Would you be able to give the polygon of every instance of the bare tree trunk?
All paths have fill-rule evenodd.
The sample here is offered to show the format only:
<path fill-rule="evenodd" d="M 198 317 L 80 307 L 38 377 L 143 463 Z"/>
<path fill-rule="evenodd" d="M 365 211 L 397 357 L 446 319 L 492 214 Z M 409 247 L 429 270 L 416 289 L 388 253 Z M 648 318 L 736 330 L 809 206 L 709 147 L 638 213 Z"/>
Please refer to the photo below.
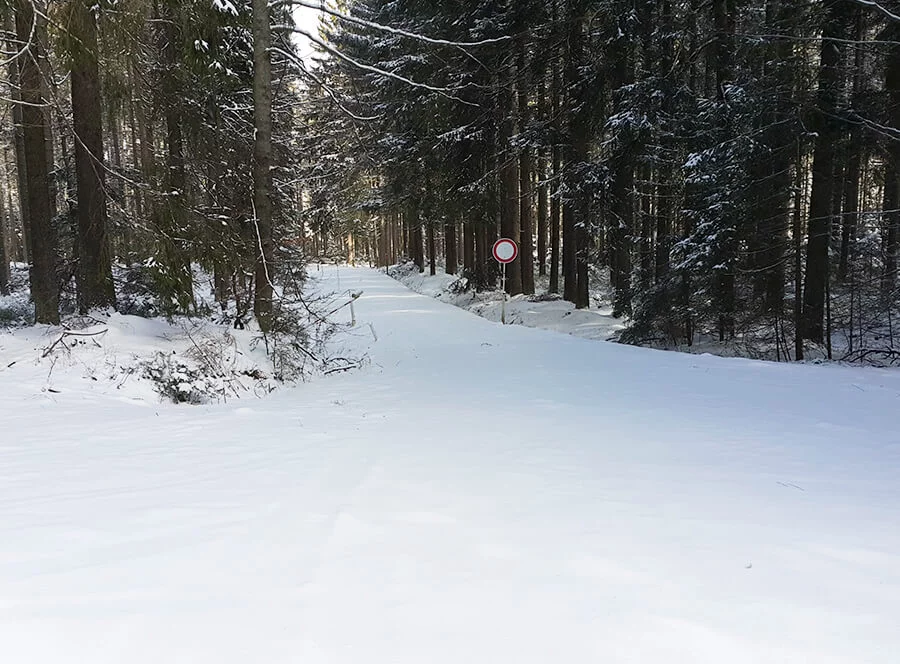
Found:
<path fill-rule="evenodd" d="M 828 256 L 831 233 L 831 199 L 834 177 L 835 145 L 841 134 L 840 121 L 835 119 L 840 85 L 840 63 L 847 23 L 852 14 L 852 3 L 847 0 L 834 0 L 826 6 L 818 81 L 817 108 L 817 132 L 813 162 L 813 177 L 809 211 L 806 274 L 803 301 L 803 338 L 820 343 L 824 341 L 824 322 L 827 272 L 829 268 Z"/>
<path fill-rule="evenodd" d="M 433 221 L 429 221 L 427 225 L 427 235 L 429 259 L 429 272 L 431 276 L 435 276 L 436 272 L 436 256 L 437 252 L 436 241 L 436 235 Z"/>
<path fill-rule="evenodd" d="M 398 213 L 394 213 L 392 222 L 393 229 L 392 263 L 399 263 L 399 259 L 402 252 L 403 239 L 402 238 L 402 230 L 401 215 Z"/>
<path fill-rule="evenodd" d="M 271 27 L 267 0 L 252 0 L 253 59 L 254 63 L 253 88 L 255 130 L 254 155 L 254 197 L 257 238 L 258 242 L 255 280 L 254 313 L 263 333 L 269 333 L 273 327 L 274 261 L 272 183 L 272 86 L 270 50 L 271 46 Z"/>
<path fill-rule="evenodd" d="M 8 221 L 7 230 L 8 242 L 6 246 L 8 259 L 17 262 L 26 262 L 21 232 L 16 230 L 21 228 L 21 219 L 19 219 L 19 207 L 14 203 L 13 192 L 17 187 L 12 173 L 15 163 L 15 155 L 8 144 L 3 148 L 3 183 L 6 187 L 5 194 L 5 201 Z M 10 152 L 13 152 L 11 157 Z"/>
<path fill-rule="evenodd" d="M 652 177 L 652 171 L 649 166 L 645 166 L 642 171 L 645 184 L 641 193 L 640 216 L 640 226 L 641 230 L 640 241 L 640 288 L 645 291 L 651 286 L 653 275 L 653 248 L 652 225 L 652 184 L 648 184 Z"/>
<path fill-rule="evenodd" d="M 129 197 L 125 182 L 120 180 L 121 201 L 119 207 L 125 214 L 125 221 L 115 234 L 115 227 L 111 226 L 109 231 L 111 247 L 110 255 L 113 260 L 119 255 L 126 264 L 131 262 L 132 250 L 131 225 L 128 220 L 129 204 Z M 119 115 L 120 107 L 111 107 L 108 112 L 109 136 L 109 143 L 112 149 L 112 169 L 120 178 L 126 170 L 123 164 L 123 150 L 124 146 Z M 120 242 L 118 250 L 115 242 L 117 238 Z"/>
<path fill-rule="evenodd" d="M 534 220 L 532 180 L 533 158 L 531 149 L 527 146 L 522 146 L 519 156 L 519 218 L 520 234 L 519 234 L 522 292 L 527 295 L 535 294 L 534 270 Z M 520 133 L 524 133 L 527 129 L 531 116 L 529 106 L 528 91 L 530 80 L 526 51 L 527 47 L 524 38 L 520 42 L 517 56 L 518 90 L 517 99 L 519 128 Z"/>
<path fill-rule="evenodd" d="M 674 189 L 671 184 L 670 173 L 665 169 L 659 173 L 660 182 L 656 185 L 656 213 L 654 271 L 655 283 L 659 284 L 664 280 L 670 269 L 670 254 L 672 239 L 672 207 L 673 203 L 672 196 Z"/>
<path fill-rule="evenodd" d="M 476 288 L 481 289 L 486 285 L 487 279 L 486 269 L 489 249 L 487 245 L 486 235 L 488 231 L 487 225 L 482 223 L 474 226 L 474 277 Z"/>
<path fill-rule="evenodd" d="M 519 197 L 519 185 L 517 171 L 517 161 L 511 142 L 515 125 L 515 106 L 514 102 L 512 66 L 505 67 L 499 83 L 500 89 L 499 94 L 501 119 L 497 158 L 499 163 L 500 215 L 500 232 L 502 236 L 520 242 Z M 519 257 L 507 267 L 506 291 L 511 295 L 522 294 L 522 251 Z"/>
<path fill-rule="evenodd" d="M 115 304 L 107 230 L 107 207 L 105 189 L 105 176 L 98 54 L 97 28 L 93 11 L 93 0 L 71 0 L 69 28 L 75 38 L 71 40 L 72 69 L 71 74 L 72 107 L 75 138 L 75 165 L 77 185 L 78 263 L 76 274 L 79 310 L 83 313 L 94 307 L 107 307 Z"/>
<path fill-rule="evenodd" d="M 457 246 L 457 230 L 456 225 L 452 220 L 445 223 L 445 272 L 452 275 L 456 274 L 458 261 Z"/>
<path fill-rule="evenodd" d="M 575 304 L 577 308 L 589 307 L 589 288 L 588 281 L 590 244 L 589 219 L 590 203 L 579 174 L 580 169 L 588 160 L 588 146 L 590 138 L 590 129 L 585 100 L 587 93 L 580 71 L 585 49 L 584 15 L 585 5 L 584 0 L 569 0 L 567 17 L 569 22 L 568 49 L 566 60 L 566 76 L 569 93 L 567 139 L 568 145 L 566 171 L 570 184 L 568 196 L 563 214 L 565 298 Z M 566 237 L 570 248 L 566 252 Z"/>
<path fill-rule="evenodd" d="M 9 253 L 7 250 L 7 218 L 2 187 L 0 187 L 0 295 L 8 295 L 10 274 L 9 267 Z"/>
<path fill-rule="evenodd" d="M 25 57 L 20 59 L 20 86 L 22 103 L 23 146 L 25 169 L 28 175 L 26 188 L 29 232 L 31 247 L 32 266 L 31 275 L 31 292 L 35 307 L 35 319 L 37 323 L 59 324 L 59 286 L 56 273 L 56 236 L 51 221 L 50 193 L 43 107 L 45 101 L 42 97 L 38 60 L 40 56 L 42 37 L 39 32 L 36 39 L 30 40 L 35 14 L 31 0 L 16 0 L 16 26 L 18 38 L 21 43 L 31 42 L 31 47 Z"/>
<path fill-rule="evenodd" d="M 424 254 L 422 224 L 420 212 L 420 202 L 415 196 L 409 200 L 407 219 L 407 223 L 409 231 L 409 253 L 410 257 L 418 267 L 421 274 L 425 269 L 425 258 Z"/>
<path fill-rule="evenodd" d="M 177 303 L 179 308 L 188 309 L 193 305 L 193 285 L 190 261 L 186 244 L 186 181 L 180 102 L 182 87 L 177 75 L 180 66 L 178 45 L 181 30 L 174 0 L 161 0 L 162 13 L 160 17 L 163 26 L 159 36 L 159 55 L 162 63 L 161 82 L 162 93 L 165 99 L 164 118 L 167 153 L 165 177 L 163 181 L 165 194 L 161 201 L 154 201 L 153 217 L 160 236 L 165 276 L 163 285 L 168 301 Z M 143 120 L 145 135 L 142 135 L 142 144 L 146 142 L 149 163 L 153 164 L 152 141 L 152 125 L 139 108 L 139 122 Z"/>
<path fill-rule="evenodd" d="M 135 115 L 133 95 L 127 100 L 128 110 L 129 136 L 133 171 L 143 173 L 144 169 L 142 168 L 138 144 L 138 128 Z M 132 221 L 139 223 L 144 222 L 144 197 L 140 187 L 136 186 L 133 189 L 134 214 L 136 218 Z"/>
<path fill-rule="evenodd" d="M 794 245 L 794 311 L 795 333 L 795 360 L 800 361 L 804 359 L 804 342 L 802 325 L 803 321 L 802 294 L 802 219 L 801 215 L 804 171 L 803 164 L 803 152 L 799 138 L 796 143 L 797 149 L 794 188 L 792 230 Z"/>
<path fill-rule="evenodd" d="M 56 218 L 58 214 L 58 205 L 57 200 L 58 194 L 57 177 L 55 160 L 53 118 L 53 109 L 51 103 L 52 97 L 48 81 L 51 80 L 50 68 L 45 55 L 39 63 L 41 70 L 41 85 L 42 95 L 48 103 L 43 108 L 45 132 L 45 143 L 46 159 L 48 167 L 48 185 L 50 193 L 50 212 L 51 220 Z"/>
<path fill-rule="evenodd" d="M 551 152 L 551 163 L 553 182 L 558 192 L 559 184 L 562 175 L 562 156 L 558 138 L 561 134 L 560 118 L 562 87 L 559 63 L 551 59 L 552 74 L 551 85 L 551 106 L 553 118 L 553 130 L 554 140 Z M 560 267 L 560 227 L 561 203 L 559 195 L 551 195 L 549 228 L 550 242 L 550 281 L 548 289 L 550 293 L 559 293 Z M 559 15 L 559 5 L 562 0 L 552 0 L 552 21 L 554 28 L 554 37 L 556 34 Z"/>
<path fill-rule="evenodd" d="M 23 257 L 25 262 L 31 263 L 31 246 L 29 222 L 30 217 L 28 209 L 27 182 L 28 182 L 25 155 L 23 121 L 23 105 L 18 103 L 12 103 L 12 113 L 16 170 L 17 177 L 16 188 L 18 193 L 19 215 L 22 230 L 23 246 Z M 21 101 L 20 59 L 11 59 L 9 66 L 9 74 L 12 85 L 11 93 L 13 100 Z M 10 23 L 7 27 L 10 33 L 15 34 L 17 28 L 10 18 Z M 12 53 L 17 47 L 11 43 L 7 46 Z"/>
<path fill-rule="evenodd" d="M 475 237 L 477 230 L 473 222 L 466 220 L 462 226 L 463 234 L 463 264 L 466 274 L 471 277 L 475 271 Z"/>
<path fill-rule="evenodd" d="M 609 188 L 609 198 L 608 231 L 610 247 L 609 251 L 612 283 L 615 292 L 613 311 L 613 317 L 621 317 L 631 312 L 631 237 L 634 226 L 635 153 L 637 148 L 632 139 L 627 137 L 619 140 L 619 146 L 612 160 L 611 170 L 613 178 Z M 623 32 L 623 37 L 613 47 L 614 51 L 612 71 L 613 86 L 618 89 L 631 84 L 634 78 L 633 48 L 630 34 Z"/>
<path fill-rule="evenodd" d="M 549 293 L 559 293 L 560 270 L 561 232 L 560 224 L 561 216 L 561 207 L 559 194 L 551 197 L 550 204 L 549 232 L 550 240 L 550 274 Z M 561 159 L 561 152 L 558 146 L 553 146 L 552 151 L 552 165 L 554 182 L 558 182 L 562 172 Z"/>
<path fill-rule="evenodd" d="M 726 88 L 733 77 L 733 57 L 736 22 L 735 0 L 713 0 L 713 17 L 715 25 L 716 35 L 712 50 L 715 68 L 716 86 L 716 97 L 722 116 L 721 120 L 722 138 L 729 141 L 733 133 L 725 108 L 728 101 L 726 97 Z M 737 238 L 735 233 L 726 234 L 723 244 L 721 260 L 726 269 L 718 271 L 715 279 L 716 303 L 719 314 L 719 333 L 720 341 L 733 338 L 735 333 L 737 250 Z"/>
<path fill-rule="evenodd" d="M 882 282 L 882 291 L 886 298 L 891 294 L 896 285 L 897 273 L 898 245 L 900 241 L 900 213 L 897 208 L 900 204 L 900 147 L 895 140 L 890 142 L 885 172 L 885 187 L 883 211 L 886 234 L 885 249 L 885 266 Z M 900 42 L 900 28 L 893 23 L 887 34 L 893 39 L 886 62 L 885 87 L 889 97 L 889 119 L 891 126 L 897 126 L 900 121 Z"/>
<path fill-rule="evenodd" d="M 547 184 L 548 172 L 548 158 L 546 146 L 538 148 L 537 185 L 538 189 L 537 214 L 537 248 L 538 272 L 541 277 L 546 276 L 547 272 L 548 223 L 549 219 L 548 214 L 549 185 Z M 547 122 L 545 74 L 542 72 L 538 94 L 538 113 L 542 122 Z"/>
<path fill-rule="evenodd" d="M 883 223 L 885 236 L 884 243 L 884 270 L 881 283 L 882 292 L 886 297 L 890 294 L 896 284 L 897 268 L 898 242 L 900 238 L 900 213 L 897 208 L 900 204 L 900 189 L 896 172 L 889 172 L 885 181 L 882 209 Z"/>

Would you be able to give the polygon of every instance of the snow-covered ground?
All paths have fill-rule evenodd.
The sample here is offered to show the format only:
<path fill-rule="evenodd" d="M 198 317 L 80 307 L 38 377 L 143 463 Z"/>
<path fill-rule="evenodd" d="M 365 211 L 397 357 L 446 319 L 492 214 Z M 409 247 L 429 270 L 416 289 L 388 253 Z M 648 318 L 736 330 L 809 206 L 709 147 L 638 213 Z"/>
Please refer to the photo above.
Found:
<path fill-rule="evenodd" d="M 626 328 L 626 321 L 612 317 L 612 308 L 604 306 L 600 291 L 595 291 L 593 308 L 580 310 L 560 297 L 547 295 L 548 279 L 537 276 L 539 296 L 519 295 L 508 299 L 506 306 L 506 319 L 507 323 L 571 334 L 582 338 L 607 341 Z M 388 274 L 415 292 L 428 296 L 464 309 L 489 320 L 497 322 L 501 321 L 503 305 L 501 291 L 478 292 L 461 288 L 467 281 L 458 275 L 449 275 L 439 266 L 434 277 L 427 273 L 420 273 L 413 263 L 389 267 Z"/>
<path fill-rule="evenodd" d="M 25 322 L 33 317 L 27 286 L 27 266 L 18 263 L 14 272 L 18 282 L 10 296 L 0 296 L 0 385 L 18 384 L 23 391 L 50 394 L 74 394 L 83 399 L 110 399 L 155 404 L 162 400 L 183 403 L 215 403 L 268 394 L 284 385 L 316 375 L 358 366 L 363 359 L 344 352 L 338 332 L 349 325 L 349 292 L 322 291 L 300 303 L 291 298 L 284 307 L 294 316 L 295 326 L 305 332 L 302 351 L 282 342 L 294 336 L 288 332 L 266 340 L 253 320 L 234 330 L 234 306 L 223 313 L 212 295 L 211 280 L 198 269 L 195 275 L 195 298 L 204 316 L 147 317 L 111 312 L 94 312 L 92 316 L 64 315 L 61 326 L 30 326 Z M 135 298 L 120 294 L 120 309 L 135 304 Z M 340 313 L 335 325 L 324 321 L 328 312 Z M 146 302 L 130 307 L 152 311 Z"/>
<path fill-rule="evenodd" d="M 343 268 L 318 271 L 324 290 L 362 289 L 352 349 L 372 361 L 358 372 L 334 374 L 263 399 L 200 407 L 166 405 L 71 389 L 55 393 L 0 373 L 0 658 L 10 664 L 300 663 L 304 664 L 630 662 L 645 664 L 894 663 L 900 650 L 900 437 L 897 426 L 900 373 L 886 370 L 776 364 L 658 352 L 494 323 L 421 295 L 372 270 Z"/>

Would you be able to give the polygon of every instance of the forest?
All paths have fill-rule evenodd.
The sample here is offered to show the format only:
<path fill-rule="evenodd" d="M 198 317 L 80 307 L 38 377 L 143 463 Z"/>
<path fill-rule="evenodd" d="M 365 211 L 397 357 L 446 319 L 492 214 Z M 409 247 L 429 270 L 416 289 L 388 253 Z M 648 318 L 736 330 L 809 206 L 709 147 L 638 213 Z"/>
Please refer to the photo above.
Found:
<path fill-rule="evenodd" d="M 308 261 L 363 260 L 384 267 L 410 260 L 421 271 L 460 274 L 469 290 L 493 291 L 500 279 L 489 249 L 498 237 L 514 238 L 522 248 L 505 281 L 509 296 L 561 298 L 579 308 L 595 307 L 599 291 L 626 326 L 621 342 L 686 347 L 704 339 L 723 343 L 753 339 L 772 360 L 828 359 L 893 361 L 900 353 L 894 341 L 900 220 L 900 3 L 863 0 L 394 0 L 283 0 L 3 0 L 2 6 L 4 123 L 0 180 L 0 290 L 10 289 L 10 265 L 26 265 L 35 322 L 55 324 L 67 313 L 105 307 L 134 312 L 146 306 L 134 293 L 153 293 L 155 313 L 198 313 L 193 295 L 197 269 L 214 279 L 216 300 L 233 308 L 236 324 L 254 318 L 264 332 L 277 326 L 285 289 L 297 284 Z M 294 21 L 296 9 L 317 9 L 322 19 L 315 30 Z M 301 58 L 297 40 L 314 45 L 315 55 Z"/>
<path fill-rule="evenodd" d="M 900 0 L 0 0 L 0 494 L 0 660 L 14 664 L 577 664 L 899 664 L 900 579 Z"/>

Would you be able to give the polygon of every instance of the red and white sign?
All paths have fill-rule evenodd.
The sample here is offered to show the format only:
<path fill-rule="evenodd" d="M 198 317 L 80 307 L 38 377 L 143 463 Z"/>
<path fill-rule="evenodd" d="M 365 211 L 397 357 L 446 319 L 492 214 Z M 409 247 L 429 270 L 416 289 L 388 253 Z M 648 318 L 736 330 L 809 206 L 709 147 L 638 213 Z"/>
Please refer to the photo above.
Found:
<path fill-rule="evenodd" d="M 502 264 L 509 264 L 517 259 L 519 250 L 516 242 L 507 238 L 501 238 L 495 242 L 492 252 L 496 261 Z"/>

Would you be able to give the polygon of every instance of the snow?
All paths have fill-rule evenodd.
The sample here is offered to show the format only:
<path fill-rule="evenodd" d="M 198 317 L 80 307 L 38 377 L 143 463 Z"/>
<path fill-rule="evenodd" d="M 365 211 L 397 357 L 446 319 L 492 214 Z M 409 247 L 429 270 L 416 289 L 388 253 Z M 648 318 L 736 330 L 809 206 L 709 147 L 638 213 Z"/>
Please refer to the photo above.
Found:
<path fill-rule="evenodd" d="M 558 297 L 547 295 L 548 278 L 538 277 L 539 292 L 544 294 L 537 297 L 520 295 L 509 298 L 506 305 L 507 323 L 555 331 L 593 340 L 609 340 L 626 328 L 626 321 L 612 317 L 612 306 L 599 305 L 592 309 L 577 310 L 573 304 Z M 502 291 L 477 292 L 462 288 L 467 282 L 465 278 L 457 275 L 449 275 L 438 265 L 434 277 L 427 273 L 420 273 L 412 263 L 389 267 L 390 275 L 414 291 L 453 305 L 492 321 L 500 322 L 502 309 Z M 596 288 L 593 294 L 594 299 L 602 302 L 605 298 L 601 288 Z"/>
<path fill-rule="evenodd" d="M 272 370 L 257 330 L 236 330 L 201 319 L 181 319 L 173 321 L 112 313 L 81 320 L 83 327 L 67 330 L 45 326 L 36 326 L 9 330 L 0 337 L 0 385 L 16 385 L 32 395 L 67 394 L 82 399 L 114 399 L 154 404 L 161 398 L 151 374 L 175 386 L 180 377 L 183 395 L 206 401 L 224 401 L 274 389 L 278 383 L 269 377 Z M 251 375 L 261 376 L 262 380 L 251 379 Z"/>
<path fill-rule="evenodd" d="M 67 379 L 66 389 L 54 394 L 20 375 L 0 371 L 0 650 L 9 663 L 371 663 L 548 662 L 892 664 L 900 647 L 896 619 L 900 606 L 900 443 L 896 422 L 900 374 L 889 370 L 767 363 L 676 354 L 598 342 L 521 326 L 502 326 L 419 294 L 370 269 L 332 268 L 317 271 L 324 291 L 362 290 L 347 350 L 368 354 L 371 362 L 357 372 L 334 374 L 263 399 L 189 408 L 91 393 L 88 380 Z"/>

